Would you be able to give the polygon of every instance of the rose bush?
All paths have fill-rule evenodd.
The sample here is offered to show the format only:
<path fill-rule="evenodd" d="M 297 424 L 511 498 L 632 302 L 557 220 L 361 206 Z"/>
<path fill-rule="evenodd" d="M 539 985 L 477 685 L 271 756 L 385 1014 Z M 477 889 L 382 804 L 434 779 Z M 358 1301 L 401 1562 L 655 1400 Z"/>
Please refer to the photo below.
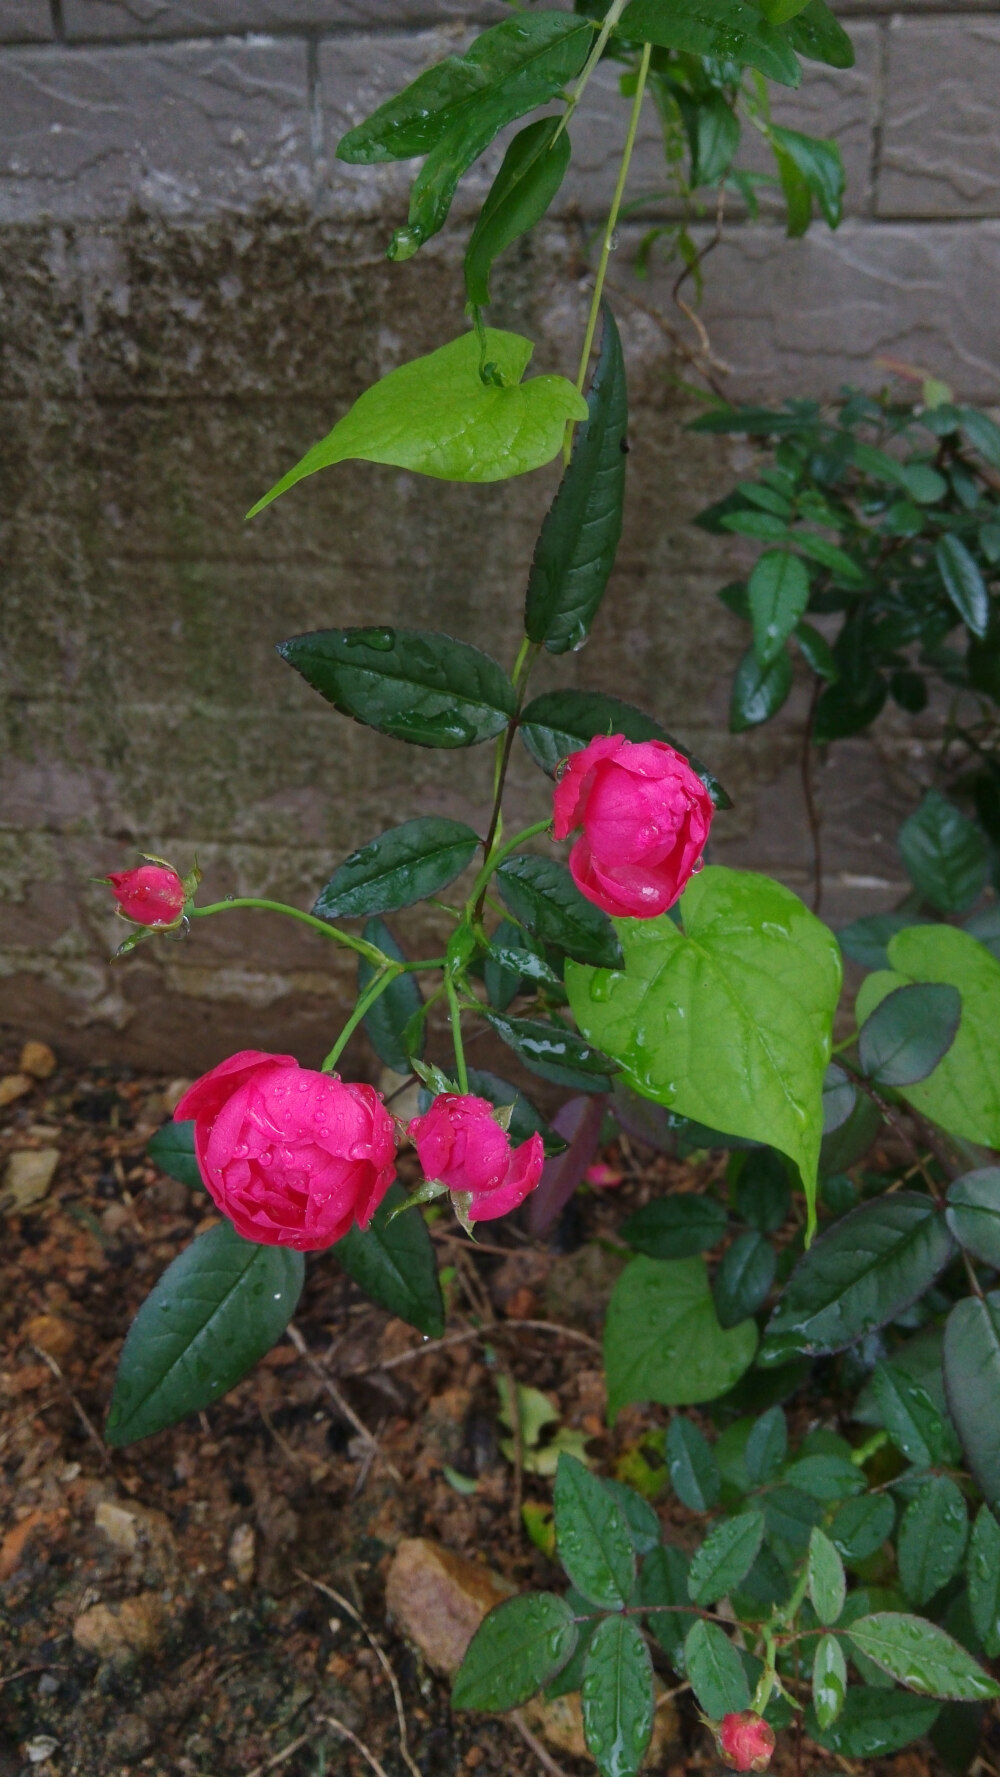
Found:
<path fill-rule="evenodd" d="M 506 1131 L 497 1122 L 493 1107 L 484 1099 L 468 1094 L 440 1094 L 426 1113 L 410 1122 L 408 1132 L 415 1145 L 426 1179 L 443 1183 L 452 1194 L 460 1198 L 467 1221 L 493 1220 L 518 1207 L 539 1182 L 544 1162 L 543 1138 L 537 1132 L 513 1149 Z"/>

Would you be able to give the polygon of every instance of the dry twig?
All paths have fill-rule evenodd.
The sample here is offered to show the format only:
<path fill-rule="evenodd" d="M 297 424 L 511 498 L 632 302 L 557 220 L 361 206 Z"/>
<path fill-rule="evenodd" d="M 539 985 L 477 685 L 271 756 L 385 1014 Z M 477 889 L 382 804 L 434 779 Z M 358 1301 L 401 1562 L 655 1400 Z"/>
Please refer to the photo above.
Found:
<path fill-rule="evenodd" d="M 564 1770 L 552 1757 L 542 1743 L 528 1727 L 520 1710 L 516 1709 L 509 1712 L 509 1719 L 525 1743 L 551 1777 L 566 1777 Z"/>
<path fill-rule="evenodd" d="M 335 1717 L 329 1715 L 319 1718 L 324 1724 L 331 1727 L 349 1741 L 366 1761 L 376 1777 L 388 1777 L 384 1768 L 377 1758 L 359 1737 L 348 1727 Z"/>
<path fill-rule="evenodd" d="M 372 1452 L 372 1461 L 377 1456 L 384 1462 L 393 1479 L 402 1485 L 402 1479 L 398 1471 L 379 1448 L 378 1440 L 360 1418 L 333 1381 L 309 1350 L 299 1330 L 292 1321 L 288 1323 L 286 1333 L 296 1350 L 316 1377 L 343 1417 L 350 1423 Z"/>
<path fill-rule="evenodd" d="M 398 1723 L 401 1755 L 413 1777 L 423 1777 L 412 1756 L 409 1749 L 405 1712 L 401 1692 L 394 1669 L 381 1643 L 368 1627 L 363 1617 L 354 1605 L 333 1587 L 312 1577 L 303 1570 L 296 1568 L 296 1573 L 305 1581 L 333 1601 L 348 1614 L 362 1631 L 376 1655 L 388 1679 L 392 1690 Z"/>
<path fill-rule="evenodd" d="M 107 1471 L 112 1471 L 112 1463 L 107 1449 L 96 1428 L 69 1384 L 61 1368 L 55 1359 L 41 1347 L 32 1344 L 31 1349 L 35 1354 L 49 1369 L 60 1385 L 89 1437 L 97 1448 L 102 1467 Z"/>
<path fill-rule="evenodd" d="M 248 1773 L 248 1777 L 265 1777 L 266 1773 L 276 1769 L 285 1762 L 312 1739 L 314 1730 L 301 1735 L 286 1746 L 283 1750 Z"/>

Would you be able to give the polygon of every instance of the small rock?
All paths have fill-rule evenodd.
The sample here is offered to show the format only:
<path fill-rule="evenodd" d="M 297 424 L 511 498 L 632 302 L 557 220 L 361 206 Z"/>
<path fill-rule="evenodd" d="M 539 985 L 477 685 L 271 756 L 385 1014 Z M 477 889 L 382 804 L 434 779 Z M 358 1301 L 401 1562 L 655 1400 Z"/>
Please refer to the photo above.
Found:
<path fill-rule="evenodd" d="M 489 1609 L 512 1595 L 515 1589 L 491 1569 L 471 1561 L 430 1540 L 418 1537 L 401 1541 L 388 1571 L 386 1594 L 387 1609 L 404 1635 L 417 1646 L 430 1668 L 449 1677 L 459 1668 L 470 1640 Z"/>
<path fill-rule="evenodd" d="M 19 1214 L 46 1196 L 60 1158 L 58 1148 L 40 1148 L 28 1150 L 16 1150 L 10 1155 L 0 1191 L 0 1210 L 7 1214 Z"/>
<path fill-rule="evenodd" d="M 151 1725 L 139 1714 L 125 1714 L 108 1735 L 106 1748 L 109 1758 L 127 1765 L 138 1762 L 153 1748 L 154 1737 Z"/>
<path fill-rule="evenodd" d="M 56 1069 L 57 1058 L 49 1045 L 41 1041 L 29 1040 L 23 1045 L 19 1060 L 20 1071 L 38 1080 L 48 1079 Z"/>
<path fill-rule="evenodd" d="M 45 1352 L 58 1361 L 65 1359 L 77 1348 L 79 1336 L 77 1330 L 68 1322 L 55 1314 L 45 1313 L 33 1317 L 26 1322 L 22 1330 L 26 1342 Z"/>
<path fill-rule="evenodd" d="M 158 1592 L 145 1591 L 112 1605 L 97 1604 L 82 1612 L 73 1625 L 73 1639 L 82 1650 L 117 1664 L 128 1660 L 129 1656 L 150 1654 L 160 1648 L 169 1622 L 167 1610 Z"/>
<path fill-rule="evenodd" d="M 5 1075 L 0 1080 L 0 1108 L 3 1108 L 17 1100 L 32 1089 L 34 1082 L 28 1075 L 22 1072 Z"/>
<path fill-rule="evenodd" d="M 95 1513 L 95 1525 L 117 1549 L 126 1554 L 134 1554 L 139 1546 L 139 1536 L 135 1513 L 108 1500 L 101 1500 L 97 1506 Z"/>
<path fill-rule="evenodd" d="M 193 1082 L 189 1077 L 179 1077 L 170 1082 L 164 1090 L 162 1097 L 164 1112 L 171 1117 L 179 1102 Z"/>
<path fill-rule="evenodd" d="M 100 1220 L 104 1232 L 112 1236 L 120 1232 L 131 1219 L 130 1212 L 123 1203 L 111 1203 L 102 1213 Z"/>
<path fill-rule="evenodd" d="M 230 1540 L 228 1551 L 229 1564 L 240 1585 L 249 1586 L 253 1580 L 256 1560 L 256 1538 L 253 1526 L 247 1523 L 241 1523 L 235 1529 Z"/>
<path fill-rule="evenodd" d="M 59 1742 L 50 1735 L 38 1735 L 25 1743 L 24 1750 L 29 1761 L 33 1766 L 47 1761 L 57 1749 Z"/>

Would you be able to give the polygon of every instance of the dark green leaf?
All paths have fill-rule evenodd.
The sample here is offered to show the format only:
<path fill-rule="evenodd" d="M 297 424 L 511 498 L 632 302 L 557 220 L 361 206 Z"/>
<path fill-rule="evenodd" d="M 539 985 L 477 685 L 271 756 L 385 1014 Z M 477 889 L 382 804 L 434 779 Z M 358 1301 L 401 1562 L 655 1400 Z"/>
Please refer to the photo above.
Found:
<path fill-rule="evenodd" d="M 693 1602 L 701 1606 L 711 1605 L 738 1586 L 755 1561 L 763 1540 L 765 1525 L 763 1514 L 758 1510 L 751 1510 L 722 1521 L 713 1528 L 692 1558 L 688 1576 L 688 1592 Z"/>
<path fill-rule="evenodd" d="M 594 1604 L 606 1609 L 621 1610 L 628 1601 L 635 1581 L 636 1569 L 635 1553 L 627 1519 L 617 1498 L 577 1459 L 563 1452 L 559 1457 L 554 1490 L 555 1525 L 559 1558 L 574 1587 Z"/>
<path fill-rule="evenodd" d="M 522 1019 L 486 1012 L 487 1020 L 504 1042 L 508 1044 L 531 1071 L 558 1084 L 584 1091 L 605 1093 L 611 1090 L 610 1072 L 616 1071 L 615 1063 L 568 1028 L 538 1020 Z"/>
<path fill-rule="evenodd" d="M 824 1503 L 834 1503 L 865 1491 L 865 1478 L 860 1468 L 845 1457 L 831 1454 L 813 1453 L 803 1455 L 786 1467 L 783 1478 L 788 1485 Z"/>
<path fill-rule="evenodd" d="M 733 733 L 739 733 L 770 720 L 784 704 L 792 687 L 792 663 L 787 651 L 783 650 L 766 666 L 762 666 L 752 647 L 743 657 L 733 681 L 730 711 L 730 728 Z"/>
<path fill-rule="evenodd" d="M 817 200 L 823 217 L 831 228 L 836 228 L 841 221 L 845 182 L 845 174 L 839 146 L 836 141 L 809 136 L 787 129 L 772 125 L 771 136 L 782 157 L 786 157 L 792 162 L 811 195 Z"/>
<path fill-rule="evenodd" d="M 578 1638 L 575 1650 L 571 1658 L 553 1679 L 544 1686 L 544 1697 L 549 1699 L 580 1692 L 582 1686 L 584 1665 L 589 1646 L 600 1620 L 597 1615 L 593 1615 L 586 1621 L 577 1621 Z M 565 1601 L 577 1618 L 593 1609 L 590 1603 L 571 1587 L 565 1595 Z"/>
<path fill-rule="evenodd" d="M 939 538 L 935 546 L 935 558 L 944 588 L 955 609 L 973 635 L 980 638 L 986 636 L 990 614 L 990 598 L 980 568 L 968 549 L 954 533 L 948 532 Z"/>
<path fill-rule="evenodd" d="M 725 1328 L 732 1327 L 758 1311 L 769 1293 L 776 1271 L 776 1255 L 771 1243 L 756 1230 L 738 1235 L 721 1258 L 713 1284 L 713 1298 L 720 1325 Z"/>
<path fill-rule="evenodd" d="M 768 1543 L 786 1566 L 792 1567 L 807 1550 L 812 1530 L 823 1518 L 823 1505 L 810 1494 L 794 1486 L 782 1485 L 769 1488 L 762 1497 Z"/>
<path fill-rule="evenodd" d="M 769 25 L 757 8 L 741 0 L 632 0 L 622 15 L 618 30 L 626 38 L 654 43 L 661 47 L 753 66 L 770 78 L 792 87 L 798 85 L 802 72 L 784 31 Z"/>
<path fill-rule="evenodd" d="M 518 1707 L 552 1678 L 569 1660 L 577 1642 L 577 1628 L 566 1600 L 545 1592 L 517 1596 L 492 1608 L 474 1635 L 453 1683 L 451 1703 L 455 1709 L 477 1709 L 492 1713 Z"/>
<path fill-rule="evenodd" d="M 771 1480 L 778 1472 L 786 1459 L 788 1443 L 787 1421 L 780 1405 L 775 1405 L 762 1415 L 754 1424 L 747 1439 L 744 1457 L 747 1474 L 751 1482 L 761 1483 Z"/>
<path fill-rule="evenodd" d="M 529 753 L 547 774 L 554 775 L 562 761 L 570 754 L 583 748 L 597 735 L 621 734 L 634 743 L 656 738 L 665 741 L 685 758 L 705 784 L 717 807 L 732 807 L 731 800 L 707 768 L 654 720 L 630 704 L 598 692 L 565 690 L 541 694 L 526 706 L 520 719 L 519 732 Z"/>
<path fill-rule="evenodd" d="M 732 107 L 722 92 L 710 90 L 693 97 L 675 86 L 670 89 L 681 111 L 688 139 L 691 160 L 690 183 L 693 188 L 703 185 L 716 185 L 728 170 L 740 143 L 740 125 Z"/>
<path fill-rule="evenodd" d="M 810 1534 L 808 1569 L 808 1594 L 819 1621 L 826 1626 L 836 1624 L 843 1610 L 846 1596 L 846 1579 L 840 1555 L 834 1543 L 817 1525 Z"/>
<path fill-rule="evenodd" d="M 516 920 L 546 944 L 551 944 L 577 960 L 611 968 L 622 967 L 622 951 L 610 919 L 578 890 L 568 870 L 555 860 L 521 854 L 506 859 L 496 872 L 496 883 L 500 896 Z"/>
<path fill-rule="evenodd" d="M 1000 1293 L 994 1292 L 984 1298 L 968 1297 L 953 1307 L 945 1328 L 944 1369 L 948 1406 L 970 1467 L 990 1506 L 1000 1507 L 1000 1415 L 996 1412 L 1000 1395 Z"/>
<path fill-rule="evenodd" d="M 425 1025 L 417 1019 L 423 1003 L 416 973 L 408 973 L 399 976 L 384 990 L 365 1015 L 363 1023 L 366 1034 L 380 1060 L 395 1072 L 405 1074 L 410 1071 L 412 1055 L 422 1058 L 425 1041 Z M 398 961 L 404 961 L 403 952 L 388 927 L 378 917 L 367 921 L 362 933 L 364 939 Z M 370 984 L 375 974 L 374 966 L 363 956 L 359 961 L 359 997 Z"/>
<path fill-rule="evenodd" d="M 882 1114 L 868 1096 L 859 1092 L 853 1109 L 846 1121 L 830 1134 L 824 1134 L 821 1146 L 820 1163 L 820 1175 L 828 1181 L 831 1175 L 841 1175 L 868 1151 L 882 1127 Z M 837 1214 L 843 1213 L 843 1208 L 835 1210 Z"/>
<path fill-rule="evenodd" d="M 651 1505 L 631 1487 L 614 1480 L 606 1479 L 603 1484 L 620 1506 L 628 1527 L 636 1554 L 642 1558 L 660 1545 L 661 1527 L 656 1513 Z"/>
<path fill-rule="evenodd" d="M 880 713 L 888 693 L 887 683 L 879 674 L 871 674 L 860 682 L 850 679 L 842 678 L 825 689 L 817 702 L 813 733 L 815 744 L 820 745 L 857 733 L 869 725 Z"/>
<path fill-rule="evenodd" d="M 800 557 L 783 550 L 768 550 L 760 557 L 751 574 L 748 586 L 748 597 L 754 632 L 754 648 L 761 666 L 768 666 L 780 655 L 787 639 L 795 629 L 809 602 L 809 577 Z"/>
<path fill-rule="evenodd" d="M 824 1136 L 831 1134 L 846 1124 L 854 1109 L 857 1096 L 857 1089 L 842 1068 L 831 1062 L 826 1071 L 823 1087 L 823 1124 Z"/>
<path fill-rule="evenodd" d="M 424 1219 L 416 1208 L 395 1217 L 392 1213 L 407 1202 L 407 1194 L 399 1183 L 392 1184 L 367 1230 L 355 1227 L 329 1251 L 370 1299 L 430 1337 L 440 1337 L 444 1330 L 444 1311 L 433 1246 Z"/>
<path fill-rule="evenodd" d="M 541 530 L 534 553 L 525 601 L 525 630 L 530 639 L 557 654 L 581 647 L 587 638 L 609 579 L 621 533 L 626 468 L 627 396 L 623 353 L 617 327 L 610 309 L 605 305 L 601 353 L 587 400 L 589 418 L 576 432 L 571 459 Z"/>
<path fill-rule="evenodd" d="M 1000 1269 L 1000 1167 L 987 1167 L 969 1173 L 952 1183 L 948 1192 L 947 1220 L 954 1236 L 961 1246 L 992 1267 Z"/>
<path fill-rule="evenodd" d="M 896 703 L 909 713 L 919 714 L 926 708 L 929 696 L 927 682 L 924 676 L 917 672 L 902 670 L 897 670 L 891 675 L 890 686 L 891 694 Z"/>
<path fill-rule="evenodd" d="M 671 1483 L 679 1499 L 691 1510 L 701 1513 L 708 1511 L 718 1503 L 721 1483 L 719 1472 L 711 1447 L 697 1426 L 682 1414 L 671 1419 L 666 1436 L 665 1448 Z"/>
<path fill-rule="evenodd" d="M 903 1514 L 898 1535 L 898 1558 L 900 1582 L 908 1599 L 918 1605 L 927 1604 L 956 1574 L 964 1556 L 968 1534 L 968 1520 L 964 1499 L 954 1481 L 943 1475 L 928 1480 L 911 1500 Z"/>
<path fill-rule="evenodd" d="M 212 1404 L 236 1384 L 279 1339 L 294 1312 L 305 1276 L 302 1254 L 287 1248 L 257 1245 L 242 1239 L 226 1221 L 200 1236 L 173 1261 L 144 1302 L 130 1328 L 120 1359 L 105 1434 L 111 1447 L 126 1446 Z"/>
<path fill-rule="evenodd" d="M 605 1619 L 595 1631 L 585 1660 L 582 1693 L 582 1710 L 586 1743 L 602 1777 L 633 1777 L 639 1770 L 652 1733 L 654 1714 L 653 1674 L 649 1651 L 637 1624 L 632 1620 L 618 1616 Z"/>
<path fill-rule="evenodd" d="M 795 51 L 803 56 L 843 70 L 854 66 L 855 54 L 851 39 L 824 0 L 808 0 L 807 5 L 792 18 L 784 28 L 784 33 Z"/>
<path fill-rule="evenodd" d="M 895 1520 L 895 1509 L 891 1498 L 885 1494 L 866 1493 L 844 1501 L 838 1508 L 829 1527 L 829 1536 L 842 1558 L 849 1565 L 854 1566 L 866 1560 L 880 1549 L 892 1532 Z"/>
<path fill-rule="evenodd" d="M 557 117 L 546 117 L 524 127 L 512 140 L 476 222 L 465 255 L 464 272 L 469 303 L 482 308 L 490 302 L 490 275 L 494 262 L 512 242 L 530 230 L 547 211 L 562 182 L 571 158 L 570 138 Z"/>
<path fill-rule="evenodd" d="M 515 693 L 509 679 L 496 662 L 476 648 L 440 634 L 382 627 L 323 631 L 297 636 L 279 645 L 278 651 L 333 707 L 357 721 L 396 738 L 427 747 L 465 747 L 493 738 L 504 730 L 515 709 Z"/>
<path fill-rule="evenodd" d="M 718 1720 L 726 1714 L 740 1712 L 749 1706 L 750 1690 L 743 1664 L 735 1647 L 717 1624 L 700 1619 L 692 1625 L 685 1639 L 684 1652 L 684 1667 L 698 1702 L 709 1719 Z"/>
<path fill-rule="evenodd" d="M 903 1613 L 884 1611 L 859 1619 L 849 1629 L 849 1639 L 874 1663 L 910 1690 L 934 1697 L 964 1701 L 979 1701 L 1000 1697 L 1000 1687 L 958 1642 L 926 1619 Z"/>
<path fill-rule="evenodd" d="M 990 1507 L 985 1504 L 980 1507 L 974 1524 L 967 1557 L 968 1592 L 970 1609 L 976 1633 L 987 1656 L 995 1659 L 1000 1652 L 1000 1527 Z"/>
<path fill-rule="evenodd" d="M 813 1709 L 807 1711 L 805 1722 L 807 1735 L 821 1746 L 838 1755 L 853 1758 L 871 1758 L 894 1752 L 924 1737 L 936 1719 L 939 1707 L 935 1702 L 907 1693 L 889 1693 L 885 1690 L 852 1686 L 848 1689 L 843 1708 L 837 1719 L 827 1727 L 821 1726 Z"/>
<path fill-rule="evenodd" d="M 851 923 L 837 931 L 838 941 L 845 955 L 867 969 L 887 969 L 889 965 L 887 945 L 894 935 L 914 923 L 913 916 L 895 912 L 867 916 Z"/>
<path fill-rule="evenodd" d="M 1000 426 L 987 415 L 976 409 L 961 406 L 958 410 L 959 422 L 968 440 L 990 466 L 994 468 L 1000 468 Z"/>
<path fill-rule="evenodd" d="M 817 1643 L 812 1672 L 812 1687 L 813 1707 L 820 1729 L 828 1728 L 837 1718 L 842 1710 L 847 1690 L 847 1674 L 845 1658 L 838 1637 L 828 1634 L 821 1637 Z"/>
<path fill-rule="evenodd" d="M 166 1175 L 192 1188 L 204 1188 L 194 1149 L 194 1120 L 179 1121 L 172 1121 L 163 1125 L 147 1143 L 146 1156 Z"/>
<path fill-rule="evenodd" d="M 946 1054 L 955 1039 L 961 1016 L 961 996 L 956 988 L 945 983 L 920 983 L 898 988 L 887 995 L 864 1022 L 859 1034 L 859 1058 L 862 1072 L 878 1086 L 906 1087 L 926 1078 Z"/>
<path fill-rule="evenodd" d="M 949 1260 L 954 1248 L 943 1215 L 938 1214 L 929 1198 L 912 1192 L 903 1192 L 861 1205 L 821 1236 L 799 1262 L 770 1321 L 760 1360 L 774 1363 L 786 1361 L 793 1352 L 813 1353 L 840 1350 L 893 1318 L 924 1293 Z"/>
<path fill-rule="evenodd" d="M 791 1193 L 786 1162 L 773 1148 L 763 1147 L 750 1152 L 743 1163 L 733 1190 L 734 1207 L 739 1216 L 759 1232 L 765 1234 L 774 1232 L 784 1224 L 791 1207 Z"/>
<path fill-rule="evenodd" d="M 391 829 L 345 859 L 321 891 L 312 911 L 318 916 L 332 919 L 382 913 L 406 907 L 437 893 L 466 869 L 479 845 L 478 836 L 466 824 L 441 817 L 419 817 Z"/>
<path fill-rule="evenodd" d="M 920 1467 L 957 1461 L 959 1453 L 952 1428 L 922 1384 L 899 1366 L 884 1362 L 877 1365 L 872 1378 L 872 1389 L 882 1422 L 890 1437 L 910 1462 Z"/>
<path fill-rule="evenodd" d="M 853 588 L 863 585 L 866 579 L 865 570 L 844 550 L 823 536 L 797 527 L 793 534 L 794 545 L 811 559 L 830 570 L 835 583 Z"/>
<path fill-rule="evenodd" d="M 980 1745 L 985 1715 L 984 1706 L 950 1702 L 943 1705 L 929 1735 L 930 1743 L 946 1768 L 955 1777 L 965 1777 L 973 1764 Z"/>
<path fill-rule="evenodd" d="M 646 1607 L 665 1606 L 662 1610 L 650 1609 L 645 1619 L 647 1627 L 666 1654 L 675 1670 L 681 1675 L 684 1670 L 684 1641 L 692 1622 L 691 1614 L 673 1608 L 688 1603 L 689 1595 L 687 1588 L 688 1559 L 680 1549 L 670 1544 L 662 1544 L 643 1561 L 638 1586 L 637 1601 Z"/>
<path fill-rule="evenodd" d="M 807 665 L 813 673 L 831 683 L 835 682 L 839 675 L 839 669 L 831 648 L 825 637 L 811 625 L 805 622 L 798 622 L 793 632 L 803 657 Z"/>
<path fill-rule="evenodd" d="M 622 1237 L 636 1250 L 658 1259 L 680 1259 L 708 1250 L 724 1239 L 727 1227 L 726 1211 L 714 1199 L 699 1193 L 685 1193 L 654 1199 L 627 1218 L 621 1229 Z"/>
<path fill-rule="evenodd" d="M 789 524 L 785 521 L 762 511 L 743 508 L 723 515 L 719 521 L 722 529 L 754 541 L 765 542 L 783 542 L 789 537 Z"/>
<path fill-rule="evenodd" d="M 987 846 L 979 829 L 937 790 L 927 792 L 918 809 L 904 822 L 899 834 L 899 849 L 908 873 L 923 898 L 944 913 L 961 912 L 972 904 L 985 885 L 988 866 Z"/>

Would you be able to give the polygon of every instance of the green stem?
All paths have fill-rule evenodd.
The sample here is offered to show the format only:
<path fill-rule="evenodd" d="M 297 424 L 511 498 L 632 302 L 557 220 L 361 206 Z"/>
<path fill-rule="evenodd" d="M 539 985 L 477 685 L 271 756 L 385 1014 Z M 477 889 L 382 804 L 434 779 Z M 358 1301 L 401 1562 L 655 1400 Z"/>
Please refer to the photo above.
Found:
<path fill-rule="evenodd" d="M 578 78 L 572 94 L 553 138 L 552 147 L 567 126 L 603 53 L 611 33 L 629 0 L 613 0 L 592 49 Z"/>
<path fill-rule="evenodd" d="M 449 1011 L 455 1058 L 457 1079 L 461 1093 L 468 1093 L 468 1077 L 461 1031 L 461 1011 L 454 982 L 449 974 L 444 982 L 449 1004 Z"/>
<path fill-rule="evenodd" d="M 504 786 L 515 735 L 531 672 L 542 644 L 532 643 L 526 635 L 522 640 L 512 673 L 512 683 L 517 693 L 516 709 L 504 733 L 497 741 L 494 770 L 493 805 L 488 832 L 484 844 L 484 855 L 488 860 L 500 838 L 502 831 L 502 803 Z M 479 922 L 482 917 L 484 896 L 480 894 L 475 902 L 474 917 Z"/>
<path fill-rule="evenodd" d="M 480 900 L 485 898 L 485 890 L 496 869 L 502 861 L 528 839 L 548 830 L 552 823 L 552 816 L 547 817 L 520 831 L 502 845 L 491 848 L 470 892 L 466 908 L 468 917 L 476 910 L 476 918 L 481 912 Z"/>
<path fill-rule="evenodd" d="M 341 944 L 363 956 L 378 968 L 390 961 L 380 949 L 364 940 L 351 935 L 325 921 L 286 904 L 266 899 L 251 897 L 236 897 L 225 901 L 202 906 L 188 906 L 185 910 L 188 917 L 204 917 L 233 910 L 247 909 L 277 912 L 297 920 L 329 939 Z"/>
<path fill-rule="evenodd" d="M 389 961 L 386 967 L 379 972 L 359 999 L 333 1047 L 322 1063 L 321 1071 L 326 1072 L 332 1071 L 351 1036 L 372 1005 L 403 971 L 399 964 Z"/>
<path fill-rule="evenodd" d="M 646 43 L 643 48 L 623 155 L 616 185 L 604 233 L 601 253 L 581 356 L 576 386 L 582 392 L 592 349 L 610 255 L 614 247 L 614 237 L 636 138 L 653 45 Z"/>

